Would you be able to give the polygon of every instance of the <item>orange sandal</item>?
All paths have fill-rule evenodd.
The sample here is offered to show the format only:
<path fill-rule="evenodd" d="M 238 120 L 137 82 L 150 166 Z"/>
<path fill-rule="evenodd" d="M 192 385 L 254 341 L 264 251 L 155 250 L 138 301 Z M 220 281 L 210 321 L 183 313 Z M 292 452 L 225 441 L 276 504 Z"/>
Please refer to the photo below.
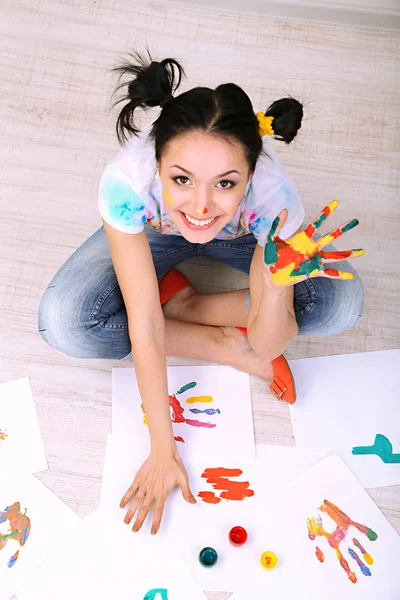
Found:
<path fill-rule="evenodd" d="M 272 361 L 274 376 L 269 388 L 278 400 L 283 400 L 290 404 L 294 404 L 296 400 L 296 391 L 293 376 L 289 366 L 284 356 L 282 354 Z M 165 303 L 181 290 L 191 285 L 190 281 L 179 271 L 172 268 L 164 277 L 159 284 L 159 288 L 161 305 Z M 245 335 L 247 335 L 247 329 L 242 327 L 236 327 Z"/>
<path fill-rule="evenodd" d="M 290 404 L 294 404 L 296 400 L 296 392 L 294 378 L 288 363 L 282 354 L 272 361 L 274 376 L 269 388 L 278 400 L 283 400 Z M 247 329 L 242 327 L 236 327 L 245 335 L 247 335 Z"/>
<path fill-rule="evenodd" d="M 160 301 L 162 306 L 170 299 L 179 292 L 185 288 L 191 285 L 190 281 L 180 272 L 174 269 L 172 269 L 166 274 L 159 284 Z"/>

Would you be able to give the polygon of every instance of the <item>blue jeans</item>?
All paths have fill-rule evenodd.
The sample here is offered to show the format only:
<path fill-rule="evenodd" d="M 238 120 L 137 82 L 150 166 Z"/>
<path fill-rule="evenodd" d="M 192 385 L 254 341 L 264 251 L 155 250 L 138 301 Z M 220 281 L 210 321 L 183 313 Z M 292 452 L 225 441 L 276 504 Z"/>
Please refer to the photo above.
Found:
<path fill-rule="evenodd" d="M 42 297 L 38 313 L 38 325 L 41 336 L 52 347 L 73 357 L 86 358 L 121 359 L 131 352 L 127 314 L 113 266 L 106 235 L 103 226 L 87 240 L 66 262 L 56 274 Z M 354 280 L 347 281 L 318 277 L 294 284 L 294 308 L 300 335 L 325 336 L 339 333 L 352 327 L 362 314 L 364 306 L 364 292 L 361 280 L 346 260 L 342 261 L 333 267 L 355 273 Z M 151 249 L 157 276 L 161 276 L 183 261 L 193 257 L 204 256 L 216 259 L 248 274 L 257 239 L 251 234 L 229 241 L 215 239 L 205 244 L 191 244 L 183 236 L 163 235 L 146 226 L 146 231 Z"/>

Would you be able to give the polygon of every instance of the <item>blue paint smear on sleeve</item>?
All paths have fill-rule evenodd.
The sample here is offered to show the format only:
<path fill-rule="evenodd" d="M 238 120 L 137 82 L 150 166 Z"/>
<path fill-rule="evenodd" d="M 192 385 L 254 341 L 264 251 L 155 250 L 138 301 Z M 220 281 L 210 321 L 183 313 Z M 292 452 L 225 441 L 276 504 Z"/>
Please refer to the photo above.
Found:
<path fill-rule="evenodd" d="M 129 184 L 123 181 L 110 178 L 106 178 L 102 184 L 101 192 L 103 201 L 106 207 L 110 219 L 127 227 L 141 228 L 147 219 L 146 214 L 146 208 L 141 198 L 137 195 Z"/>

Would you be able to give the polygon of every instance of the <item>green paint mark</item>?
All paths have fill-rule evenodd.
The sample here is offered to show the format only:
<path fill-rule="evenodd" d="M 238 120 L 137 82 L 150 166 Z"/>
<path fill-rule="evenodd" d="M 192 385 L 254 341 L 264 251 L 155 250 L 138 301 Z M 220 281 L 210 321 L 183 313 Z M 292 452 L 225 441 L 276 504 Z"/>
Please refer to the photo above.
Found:
<path fill-rule="evenodd" d="M 353 219 L 346 225 L 341 229 L 342 233 L 344 233 L 352 229 L 359 224 L 359 220 L 355 218 L 356 219 Z"/>
<path fill-rule="evenodd" d="M 370 541 L 375 541 L 378 537 L 378 536 L 372 529 L 368 528 L 367 531 L 367 536 Z"/>
<path fill-rule="evenodd" d="M 351 450 L 353 455 L 378 455 L 385 464 L 389 464 L 400 463 L 400 453 L 394 454 L 392 445 L 388 438 L 381 434 L 377 434 L 375 438 L 374 444 L 371 446 L 365 446 L 355 447 Z"/>
<path fill-rule="evenodd" d="M 151 590 L 145 595 L 145 596 L 143 600 L 153 600 L 159 595 L 161 596 L 161 600 L 168 600 L 168 590 L 164 588 L 156 588 Z"/>
<path fill-rule="evenodd" d="M 298 268 L 293 270 L 290 275 L 294 277 L 299 276 L 305 276 L 309 277 L 310 274 L 317 269 L 317 270 L 321 270 L 322 266 L 322 261 L 321 256 L 317 255 L 312 258 L 301 263 Z"/>
<path fill-rule="evenodd" d="M 264 261 L 266 265 L 271 265 L 275 264 L 279 257 L 276 250 L 277 246 L 273 239 L 278 226 L 280 222 L 280 218 L 276 217 L 272 224 L 264 249 Z"/>
<path fill-rule="evenodd" d="M 194 388 L 197 384 L 196 382 L 192 382 L 185 385 L 176 392 L 176 394 L 181 394 L 190 389 Z"/>
<path fill-rule="evenodd" d="M 314 225 L 315 229 L 318 229 L 326 219 L 327 217 L 327 215 L 323 213 L 320 217 L 320 218 L 315 221 Z"/>

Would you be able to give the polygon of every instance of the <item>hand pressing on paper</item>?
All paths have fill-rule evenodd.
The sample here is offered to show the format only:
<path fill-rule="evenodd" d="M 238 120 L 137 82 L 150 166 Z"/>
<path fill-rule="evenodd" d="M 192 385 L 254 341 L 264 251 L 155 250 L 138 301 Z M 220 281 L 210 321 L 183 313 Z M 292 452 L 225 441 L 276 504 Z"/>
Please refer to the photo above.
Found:
<path fill-rule="evenodd" d="M 156 534 L 160 528 L 165 502 L 172 489 L 176 486 L 180 486 L 184 500 L 195 505 L 196 501 L 190 489 L 187 472 L 177 450 L 167 452 L 153 449 L 149 456 L 138 471 L 132 484 L 126 492 L 120 503 L 120 507 L 124 508 L 131 502 L 124 519 L 125 524 L 129 524 L 136 514 L 135 521 L 132 528 L 133 533 L 139 531 L 151 508 L 153 507 L 153 519 L 151 531 L 152 535 Z"/>

